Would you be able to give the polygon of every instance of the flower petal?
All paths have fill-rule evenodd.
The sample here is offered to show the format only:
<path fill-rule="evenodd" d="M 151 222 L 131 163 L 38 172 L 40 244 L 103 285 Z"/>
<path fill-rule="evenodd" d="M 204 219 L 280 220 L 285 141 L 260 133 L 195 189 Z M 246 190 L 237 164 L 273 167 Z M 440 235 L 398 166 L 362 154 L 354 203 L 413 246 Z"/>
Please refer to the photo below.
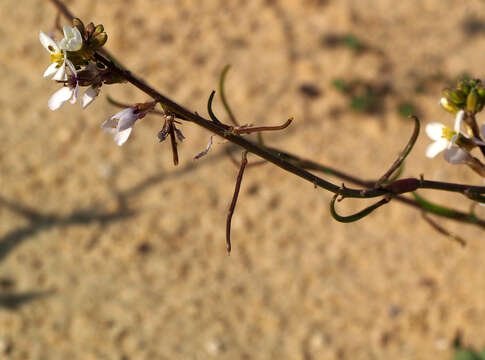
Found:
<path fill-rule="evenodd" d="M 484 123 L 481 127 L 481 131 L 482 137 L 485 137 L 485 125 Z"/>
<path fill-rule="evenodd" d="M 83 109 L 84 109 L 98 96 L 100 89 L 101 88 L 97 87 L 90 86 L 83 94 L 81 98 L 81 104 Z"/>
<path fill-rule="evenodd" d="M 444 154 L 444 157 L 447 162 L 454 164 L 463 164 L 470 155 L 465 151 L 457 147 L 453 147 L 451 148 L 446 150 Z"/>
<path fill-rule="evenodd" d="M 472 138 L 472 140 L 471 138 L 472 142 L 479 146 L 481 146 L 485 145 L 485 142 L 480 139 L 476 138 Z"/>
<path fill-rule="evenodd" d="M 138 118 L 138 114 L 134 114 L 135 108 L 131 107 L 127 109 L 120 115 L 118 124 L 117 128 L 120 132 L 129 128 L 133 126 L 135 122 Z"/>
<path fill-rule="evenodd" d="M 133 128 L 131 127 L 128 128 L 122 131 L 119 131 L 115 134 L 114 139 L 115 143 L 119 146 L 121 146 L 126 142 L 129 137 L 131 133 Z"/>
<path fill-rule="evenodd" d="M 81 49 L 82 45 L 82 37 L 79 31 L 76 27 L 64 26 L 63 29 L 64 34 L 64 38 L 61 40 L 59 45 L 61 49 L 69 51 L 77 51 Z"/>
<path fill-rule="evenodd" d="M 208 143 L 205 149 L 206 150 L 204 150 L 196 155 L 194 158 L 195 159 L 199 159 L 207 154 L 211 148 L 213 143 L 213 134 L 210 138 Z"/>
<path fill-rule="evenodd" d="M 435 141 L 442 139 L 443 129 L 446 126 L 442 124 L 437 122 L 433 122 L 428 124 L 427 124 L 425 128 L 425 131 L 428 137 Z"/>
<path fill-rule="evenodd" d="M 58 81 L 67 81 L 67 75 L 65 69 L 66 67 L 64 62 L 58 69 L 56 73 L 52 79 Z"/>
<path fill-rule="evenodd" d="M 427 147 L 426 152 L 426 157 L 431 158 L 433 158 L 442 151 L 446 149 L 448 142 L 446 141 L 441 141 L 439 140 L 432 143 Z"/>
<path fill-rule="evenodd" d="M 79 86 L 77 82 L 76 83 L 75 87 L 72 91 L 73 94 L 71 99 L 70 102 L 72 104 L 76 103 L 78 96 L 79 90 Z"/>
<path fill-rule="evenodd" d="M 44 48 L 51 54 L 57 53 L 61 52 L 58 46 L 54 40 L 42 31 L 40 31 L 39 34 L 39 39 Z"/>
<path fill-rule="evenodd" d="M 73 76 L 77 77 L 77 72 L 72 62 L 68 59 L 67 58 L 67 54 L 65 50 L 64 52 L 64 56 L 65 62 L 68 66 Z"/>
<path fill-rule="evenodd" d="M 48 66 L 48 67 L 45 71 L 43 75 L 44 78 L 48 77 L 52 75 L 57 72 L 57 63 L 52 63 L 52 64 Z"/>
<path fill-rule="evenodd" d="M 117 119 L 121 119 L 121 117 L 125 116 L 125 115 L 130 113 L 133 112 L 133 108 L 132 107 L 126 108 L 115 114 L 110 118 Z"/>
<path fill-rule="evenodd" d="M 53 111 L 54 111 L 60 108 L 63 104 L 65 102 L 71 98 L 73 91 L 73 90 L 68 87 L 63 87 L 57 91 L 52 95 L 48 101 L 48 107 Z"/>
<path fill-rule="evenodd" d="M 105 132 L 112 133 L 110 134 L 115 134 L 117 131 L 116 126 L 117 128 L 118 122 L 118 120 L 113 117 L 111 117 L 103 122 L 101 126 Z"/>
<path fill-rule="evenodd" d="M 465 113 L 463 110 L 461 110 L 457 112 L 455 119 L 454 130 L 457 134 L 461 132 L 461 125 L 463 121 Z"/>

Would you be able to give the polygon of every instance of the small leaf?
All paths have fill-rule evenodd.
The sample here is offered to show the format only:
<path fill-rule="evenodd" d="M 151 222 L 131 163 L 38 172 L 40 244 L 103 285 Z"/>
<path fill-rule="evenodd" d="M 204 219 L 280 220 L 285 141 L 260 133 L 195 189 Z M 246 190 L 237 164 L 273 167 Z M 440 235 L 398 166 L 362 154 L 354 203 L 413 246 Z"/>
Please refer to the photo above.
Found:
<path fill-rule="evenodd" d="M 333 86 L 338 90 L 345 93 L 349 92 L 350 88 L 350 87 L 344 80 L 340 79 L 335 79 L 332 83 Z"/>
<path fill-rule="evenodd" d="M 349 34 L 344 36 L 342 40 L 343 44 L 349 48 L 350 49 L 356 52 L 362 51 L 364 49 L 364 45 L 361 40 L 359 40 L 356 36 L 352 34 Z"/>
<path fill-rule="evenodd" d="M 402 116 L 407 118 L 408 117 L 414 114 L 416 114 L 416 109 L 412 103 L 408 102 L 403 102 L 398 105 L 398 113 Z"/>

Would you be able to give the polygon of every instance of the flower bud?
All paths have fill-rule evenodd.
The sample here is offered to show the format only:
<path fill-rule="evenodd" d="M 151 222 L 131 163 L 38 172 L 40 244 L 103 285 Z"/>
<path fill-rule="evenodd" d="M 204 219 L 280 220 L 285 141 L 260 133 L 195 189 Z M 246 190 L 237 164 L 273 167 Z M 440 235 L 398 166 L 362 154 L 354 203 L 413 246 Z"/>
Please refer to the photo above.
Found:
<path fill-rule="evenodd" d="M 450 101 L 457 105 L 464 104 L 464 103 L 466 99 L 466 94 L 463 92 L 459 90 L 444 89 L 442 93 L 450 103 Z"/>
<path fill-rule="evenodd" d="M 85 33 L 85 28 L 83 22 L 78 18 L 74 18 L 73 21 L 73 26 L 77 28 L 81 34 L 83 38 L 85 38 L 86 32 Z"/>
<path fill-rule="evenodd" d="M 461 91 L 465 94 L 468 94 L 471 89 L 471 87 L 468 81 L 466 80 L 462 80 L 458 82 L 457 89 Z"/>
<path fill-rule="evenodd" d="M 95 27 L 93 23 L 92 22 L 90 23 L 86 26 L 86 34 L 88 38 L 90 38 L 95 30 Z"/>
<path fill-rule="evenodd" d="M 476 90 L 474 89 L 472 89 L 468 95 L 467 97 L 466 106 L 466 110 L 474 113 L 478 112 L 480 107 L 478 94 Z"/>
<path fill-rule="evenodd" d="M 440 104 L 444 109 L 445 110 L 453 114 L 456 114 L 460 109 L 457 105 L 448 100 L 446 97 L 442 97 L 440 100 Z"/>
<path fill-rule="evenodd" d="M 96 26 L 93 33 L 93 36 L 97 36 L 96 35 L 101 33 L 104 32 L 104 26 L 101 24 L 100 24 Z"/>
<path fill-rule="evenodd" d="M 100 33 L 95 35 L 94 34 L 90 41 L 90 45 L 95 49 L 101 48 L 106 42 L 107 40 L 107 34 L 103 32 Z"/>
<path fill-rule="evenodd" d="M 477 94 L 478 94 L 480 98 L 485 98 L 485 88 L 481 85 L 476 88 L 477 92 Z"/>

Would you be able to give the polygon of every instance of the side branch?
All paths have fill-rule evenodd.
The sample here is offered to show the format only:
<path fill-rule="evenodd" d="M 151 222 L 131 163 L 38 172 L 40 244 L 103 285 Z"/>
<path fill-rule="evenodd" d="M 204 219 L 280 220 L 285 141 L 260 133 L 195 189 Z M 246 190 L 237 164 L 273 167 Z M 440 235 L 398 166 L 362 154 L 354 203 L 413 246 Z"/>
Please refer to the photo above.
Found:
<path fill-rule="evenodd" d="M 228 253 L 232 252 L 231 251 L 231 226 L 232 218 L 237 202 L 244 172 L 247 164 L 247 151 L 242 152 L 242 157 L 240 167 L 237 178 L 234 192 L 233 196 L 228 213 L 226 223 L 226 245 Z"/>

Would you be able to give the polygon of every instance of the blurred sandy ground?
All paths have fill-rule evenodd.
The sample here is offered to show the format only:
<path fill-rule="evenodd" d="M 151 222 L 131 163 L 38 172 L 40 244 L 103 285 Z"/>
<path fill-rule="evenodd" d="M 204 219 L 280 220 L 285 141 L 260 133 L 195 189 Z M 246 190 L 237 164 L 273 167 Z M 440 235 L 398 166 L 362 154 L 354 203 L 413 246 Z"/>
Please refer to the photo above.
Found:
<path fill-rule="evenodd" d="M 48 111 L 47 100 L 58 85 L 41 77 L 50 60 L 38 40 L 38 30 L 51 31 L 56 13 L 47 0 L 0 1 L 0 116 L 0 359 L 449 359 L 452 353 L 451 342 L 457 330 L 461 330 L 466 343 L 481 349 L 485 344 L 485 273 L 483 231 L 451 222 L 439 221 L 451 230 L 460 232 L 469 242 L 465 250 L 432 230 L 414 210 L 396 203 L 381 209 L 364 221 L 347 225 L 334 222 L 328 213 L 329 194 L 270 165 L 247 170 L 233 224 L 233 253 L 227 257 L 224 248 L 225 215 L 238 171 L 223 154 L 226 144 L 217 143 L 206 158 L 195 162 L 192 157 L 204 148 L 210 134 L 189 124 L 182 126 L 187 139 L 180 148 L 181 164 L 173 168 L 168 144 L 156 142 L 161 120 L 149 116 L 136 125 L 133 136 L 121 149 L 99 128 L 102 121 L 117 110 L 106 102 L 107 93 L 126 103 L 148 99 L 127 85 L 104 87 L 100 98 L 85 111 L 69 103 L 57 112 Z M 109 35 L 107 47 L 130 68 L 173 99 L 204 115 L 207 100 L 225 64 L 233 64 L 226 87 L 234 110 L 242 123 L 277 124 L 292 116 L 296 119 L 288 131 L 266 137 L 268 143 L 367 178 L 376 178 L 387 168 L 408 138 L 412 125 L 397 114 L 396 105 L 403 100 L 414 100 L 423 121 L 453 121 L 437 105 L 440 90 L 463 71 L 482 78 L 485 59 L 485 3 L 481 1 L 435 0 L 398 2 L 386 0 L 358 1 L 265 1 L 85 0 L 68 2 L 73 11 L 86 22 L 103 23 Z M 347 99 L 330 85 L 335 78 L 357 79 L 392 88 L 377 113 L 369 115 L 348 111 Z M 428 141 L 423 134 L 406 166 L 405 174 L 441 180 L 480 182 L 470 171 L 423 157 Z M 371 50 L 357 54 L 345 47 L 328 47 L 322 39 L 331 35 L 353 33 Z M 424 192 L 429 197 L 467 210 L 469 203 L 462 198 Z M 358 201 L 339 203 L 341 212 L 348 213 L 364 206 Z M 413 92 L 421 80 L 427 80 L 424 93 Z M 301 85 L 314 87 L 315 97 L 301 91 Z M 223 117 L 219 100 L 214 109 Z"/>

